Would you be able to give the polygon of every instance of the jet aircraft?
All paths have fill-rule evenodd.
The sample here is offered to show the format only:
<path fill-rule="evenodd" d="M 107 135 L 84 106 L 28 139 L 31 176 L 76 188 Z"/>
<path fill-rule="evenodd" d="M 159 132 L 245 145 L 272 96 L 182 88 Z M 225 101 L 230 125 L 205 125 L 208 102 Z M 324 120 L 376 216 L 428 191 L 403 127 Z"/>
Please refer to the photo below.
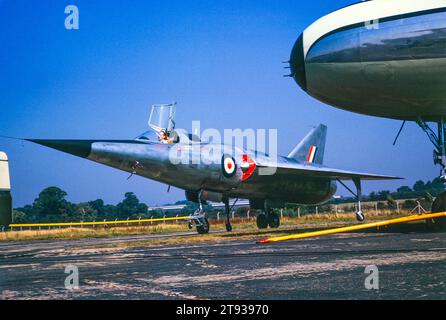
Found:
<path fill-rule="evenodd" d="M 225 203 L 226 223 L 227 232 L 232 230 L 229 199 L 249 199 L 251 209 L 263 211 L 257 217 L 257 226 L 261 229 L 269 227 L 277 229 L 280 225 L 280 216 L 274 212 L 273 208 L 283 208 L 287 202 L 304 205 L 314 205 L 324 203 L 331 199 L 337 189 L 336 181 L 343 185 L 356 196 L 358 203 L 357 219 L 362 222 L 364 218 L 361 208 L 361 180 L 376 180 L 399 179 L 398 177 L 361 173 L 336 169 L 323 166 L 327 128 L 323 124 L 315 128 L 286 156 L 274 157 L 256 150 L 247 150 L 229 145 L 203 141 L 197 136 L 175 128 L 175 105 L 153 105 L 149 122 L 152 129 L 133 140 L 57 140 L 25 139 L 25 140 L 125 171 L 133 175 L 137 175 L 185 190 L 187 200 L 199 203 L 199 208 L 190 219 L 190 226 L 194 225 L 200 234 L 209 233 L 209 224 L 202 205 L 208 201 Z M 355 193 L 343 182 L 352 179 L 356 188 Z M 271 173 L 262 175 L 262 170 Z"/>

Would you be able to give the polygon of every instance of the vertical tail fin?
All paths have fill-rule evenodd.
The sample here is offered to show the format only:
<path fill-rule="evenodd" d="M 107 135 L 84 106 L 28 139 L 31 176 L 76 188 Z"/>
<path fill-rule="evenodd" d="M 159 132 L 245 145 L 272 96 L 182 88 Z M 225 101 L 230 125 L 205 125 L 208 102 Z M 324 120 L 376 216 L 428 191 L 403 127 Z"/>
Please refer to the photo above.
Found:
<path fill-rule="evenodd" d="M 307 135 L 294 149 L 288 156 L 288 158 L 291 158 L 301 162 L 305 162 L 317 164 L 323 164 L 324 155 L 326 139 L 327 131 L 327 127 L 321 124 L 317 127 L 312 129 Z"/>

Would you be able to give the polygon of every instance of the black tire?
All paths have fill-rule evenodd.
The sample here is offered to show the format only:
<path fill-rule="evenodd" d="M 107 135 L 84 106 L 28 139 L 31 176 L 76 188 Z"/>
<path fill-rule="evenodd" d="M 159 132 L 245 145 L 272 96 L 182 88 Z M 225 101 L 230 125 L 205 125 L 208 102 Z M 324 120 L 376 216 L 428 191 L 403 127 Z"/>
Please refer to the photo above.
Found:
<path fill-rule="evenodd" d="M 202 222 L 202 226 L 197 226 L 197 232 L 200 234 L 208 234 L 210 230 L 210 226 L 207 218 L 205 218 L 200 222 Z"/>
<path fill-rule="evenodd" d="M 226 223 L 226 231 L 228 232 L 232 232 L 233 228 L 232 229 L 232 224 L 230 223 Z"/>
<path fill-rule="evenodd" d="M 446 232 L 446 217 L 440 217 L 442 218 L 431 219 L 427 220 L 427 224 L 429 231 L 442 232 Z M 435 213 L 446 212 L 446 192 L 443 192 L 436 198 L 432 206 L 432 213 Z"/>
<path fill-rule="evenodd" d="M 270 227 L 271 228 L 275 229 L 280 227 L 280 216 L 277 214 L 273 212 L 271 212 L 268 216 L 268 224 Z"/>
<path fill-rule="evenodd" d="M 268 226 L 268 220 L 266 214 L 264 214 L 262 213 L 257 216 L 256 222 L 259 229 L 266 229 Z"/>

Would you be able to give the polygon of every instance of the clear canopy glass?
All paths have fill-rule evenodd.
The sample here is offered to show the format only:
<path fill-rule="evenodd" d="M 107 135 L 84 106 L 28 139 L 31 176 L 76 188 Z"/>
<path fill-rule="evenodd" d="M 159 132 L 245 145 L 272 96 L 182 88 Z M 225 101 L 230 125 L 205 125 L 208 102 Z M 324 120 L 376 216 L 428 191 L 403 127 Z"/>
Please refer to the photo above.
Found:
<path fill-rule="evenodd" d="M 176 102 L 171 104 L 153 105 L 151 109 L 148 126 L 157 132 L 159 132 L 163 130 L 169 133 L 174 130 L 175 126 L 175 116 Z"/>

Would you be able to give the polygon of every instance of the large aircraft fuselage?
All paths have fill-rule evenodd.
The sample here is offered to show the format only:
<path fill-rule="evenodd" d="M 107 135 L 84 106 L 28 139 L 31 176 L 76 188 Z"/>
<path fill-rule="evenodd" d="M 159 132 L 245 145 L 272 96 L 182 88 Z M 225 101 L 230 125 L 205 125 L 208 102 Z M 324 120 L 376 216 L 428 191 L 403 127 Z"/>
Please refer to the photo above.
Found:
<path fill-rule="evenodd" d="M 345 110 L 368 115 L 398 119 L 415 120 L 419 117 L 427 121 L 434 121 L 446 115 L 446 0 L 393 0 L 391 1 L 365 1 L 334 12 L 320 19 L 303 32 L 297 41 L 293 49 L 290 62 L 293 76 L 297 83 L 310 95 L 325 103 Z"/>

